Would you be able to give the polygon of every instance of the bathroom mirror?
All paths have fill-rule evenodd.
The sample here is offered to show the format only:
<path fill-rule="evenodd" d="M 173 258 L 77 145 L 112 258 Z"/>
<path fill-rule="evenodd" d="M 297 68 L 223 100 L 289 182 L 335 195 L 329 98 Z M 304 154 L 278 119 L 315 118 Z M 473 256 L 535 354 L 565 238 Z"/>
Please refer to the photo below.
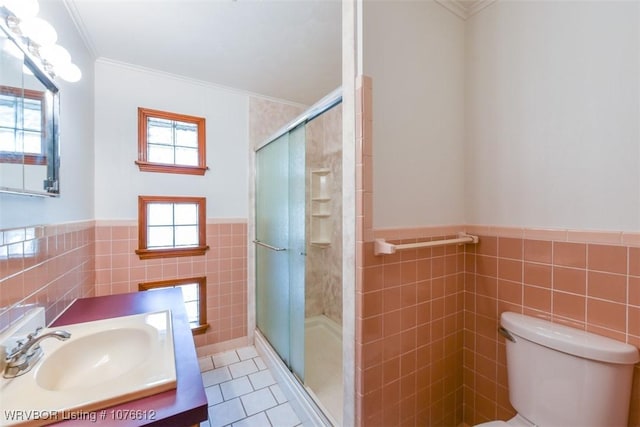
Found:
<path fill-rule="evenodd" d="M 59 150 L 58 131 L 59 91 L 50 77 L 40 68 L 7 27 L 0 23 L 0 192 L 5 192 L 30 195 L 53 196 L 59 195 Z"/>

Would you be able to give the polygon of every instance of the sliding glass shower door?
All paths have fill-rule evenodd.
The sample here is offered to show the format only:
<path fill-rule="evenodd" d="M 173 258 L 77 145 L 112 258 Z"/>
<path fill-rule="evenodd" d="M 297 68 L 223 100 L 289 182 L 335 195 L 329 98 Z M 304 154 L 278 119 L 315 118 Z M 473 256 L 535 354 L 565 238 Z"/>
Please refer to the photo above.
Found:
<path fill-rule="evenodd" d="M 304 380 L 305 256 L 305 126 L 300 126 L 258 150 L 256 156 L 256 318 L 258 328 L 287 365 L 300 379 Z"/>

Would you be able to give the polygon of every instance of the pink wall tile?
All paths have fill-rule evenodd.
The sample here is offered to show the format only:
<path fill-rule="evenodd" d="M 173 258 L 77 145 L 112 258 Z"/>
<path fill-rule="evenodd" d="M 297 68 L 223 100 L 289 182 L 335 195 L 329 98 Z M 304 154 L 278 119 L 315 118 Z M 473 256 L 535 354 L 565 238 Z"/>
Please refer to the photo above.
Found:
<path fill-rule="evenodd" d="M 552 242 L 543 240 L 532 240 L 528 239 L 524 241 L 524 259 L 527 261 L 550 264 L 552 263 Z"/>
<path fill-rule="evenodd" d="M 523 280 L 525 284 L 537 286 L 542 287 L 551 288 L 552 284 L 552 279 L 553 271 L 551 265 L 530 263 L 525 261 L 524 265 L 524 269 Z"/>
<path fill-rule="evenodd" d="M 586 268 L 586 244 L 559 242 L 553 242 L 553 263 L 556 265 L 580 268 Z"/>
<path fill-rule="evenodd" d="M 35 305 L 44 306 L 47 323 L 52 320 L 76 298 L 95 295 L 95 259 L 93 255 L 95 244 L 95 229 L 92 221 L 58 225 L 38 226 L 7 230 L 0 230 L 1 239 L 0 244 L 0 331 L 16 321 L 28 307 Z M 32 246 L 34 236 L 47 236 L 35 239 L 36 246 Z"/>
<path fill-rule="evenodd" d="M 587 295 L 590 297 L 598 298 L 614 302 L 622 303 L 626 303 L 627 299 L 627 276 L 592 271 L 588 271 Z"/>
<path fill-rule="evenodd" d="M 138 291 L 138 283 L 207 275 L 207 319 L 210 326 L 206 333 L 196 340 L 196 345 L 207 345 L 245 336 L 247 332 L 246 275 L 246 223 L 233 223 L 207 224 L 207 243 L 211 248 L 201 257 L 193 257 L 141 260 L 132 252 L 138 247 L 137 225 L 118 225 L 118 221 L 112 221 L 103 226 L 98 222 L 95 233 L 102 238 L 96 244 L 95 254 L 97 265 L 104 268 L 96 270 L 96 291 L 101 295 Z"/>
<path fill-rule="evenodd" d="M 588 247 L 588 251 L 587 266 L 589 270 L 594 270 L 614 273 L 625 274 L 627 273 L 627 247 L 622 246 L 600 245 L 590 244 Z"/>

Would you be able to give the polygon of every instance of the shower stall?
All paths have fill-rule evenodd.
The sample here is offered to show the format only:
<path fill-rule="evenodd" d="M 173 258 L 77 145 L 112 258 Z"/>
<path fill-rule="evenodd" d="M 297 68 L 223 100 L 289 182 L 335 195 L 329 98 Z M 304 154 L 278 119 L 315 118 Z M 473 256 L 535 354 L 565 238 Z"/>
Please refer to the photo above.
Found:
<path fill-rule="evenodd" d="M 342 189 L 342 123 L 340 91 L 335 91 L 259 147 L 255 154 L 255 246 L 256 326 L 260 334 L 277 354 L 283 366 L 290 371 L 309 397 L 333 425 L 342 425 Z"/>

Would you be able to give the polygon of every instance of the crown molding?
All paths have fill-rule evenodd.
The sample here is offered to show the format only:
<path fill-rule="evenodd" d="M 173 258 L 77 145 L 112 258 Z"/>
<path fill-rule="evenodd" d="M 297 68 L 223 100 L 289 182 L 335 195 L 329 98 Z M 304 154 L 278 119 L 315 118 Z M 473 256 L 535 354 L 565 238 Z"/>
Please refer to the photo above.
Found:
<path fill-rule="evenodd" d="M 470 17 L 478 13 L 487 7 L 494 3 L 498 1 L 499 0 L 477 0 L 469 4 L 468 11 L 468 17 Z"/>
<path fill-rule="evenodd" d="M 164 78 L 184 82 L 190 84 L 214 89 L 245 96 L 257 98 L 280 103 L 305 109 L 310 106 L 283 99 L 281 99 L 246 90 L 223 85 L 215 83 L 159 70 L 139 65 L 129 63 L 105 57 L 98 57 L 95 61 L 96 64 L 103 64 L 114 67 L 147 74 L 154 75 Z"/>
<path fill-rule="evenodd" d="M 88 32 L 79 12 L 78 13 L 77 7 L 73 0 L 63 0 L 63 3 L 71 19 L 79 34 L 82 41 L 87 49 L 94 60 L 100 56 Z"/>

